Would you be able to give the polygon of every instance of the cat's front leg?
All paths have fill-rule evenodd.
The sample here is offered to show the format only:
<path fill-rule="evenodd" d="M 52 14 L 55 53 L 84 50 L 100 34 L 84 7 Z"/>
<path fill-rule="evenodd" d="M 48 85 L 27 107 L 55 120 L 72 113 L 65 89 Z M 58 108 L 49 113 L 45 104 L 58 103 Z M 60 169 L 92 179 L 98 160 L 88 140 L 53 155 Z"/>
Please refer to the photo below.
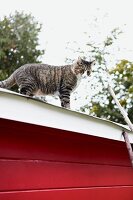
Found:
<path fill-rule="evenodd" d="M 60 94 L 60 95 L 59 98 L 60 96 L 61 105 L 62 107 L 70 109 L 70 94 L 68 93 L 62 93 L 64 94 Z"/>

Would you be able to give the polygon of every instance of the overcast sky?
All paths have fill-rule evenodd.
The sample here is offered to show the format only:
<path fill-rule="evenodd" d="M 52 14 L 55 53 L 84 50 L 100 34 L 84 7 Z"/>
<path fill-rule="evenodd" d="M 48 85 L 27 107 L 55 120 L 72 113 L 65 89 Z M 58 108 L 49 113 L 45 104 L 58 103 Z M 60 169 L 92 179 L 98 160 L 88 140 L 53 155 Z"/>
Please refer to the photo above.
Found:
<path fill-rule="evenodd" d="M 40 38 L 40 47 L 47 50 L 41 62 L 57 65 L 58 64 L 65 64 L 65 57 L 76 59 L 78 55 L 72 53 L 71 48 L 75 49 L 79 47 L 84 50 L 85 46 L 86 38 L 84 32 L 87 32 L 93 36 L 94 42 L 104 39 L 110 32 L 113 28 L 118 27 L 122 28 L 123 33 L 120 38 L 116 44 L 117 48 L 113 50 L 114 56 L 111 58 L 113 62 L 117 61 L 121 59 L 128 59 L 133 62 L 133 0 L 68 0 L 0 0 L 0 17 L 7 16 L 11 13 L 13 14 L 15 10 L 20 11 L 25 11 L 25 13 L 31 13 L 39 22 L 43 24 L 43 28 L 39 38 Z M 78 108 L 86 103 L 83 99 L 85 100 L 87 95 L 90 96 L 90 87 L 89 83 L 84 81 L 79 88 L 78 104 L 75 104 L 75 101 L 72 101 L 72 108 Z M 91 24 L 95 25 L 94 20 L 95 17 L 98 17 L 97 24 L 99 28 L 95 29 Z M 69 49 L 65 49 L 69 41 Z M 77 43 L 73 43 L 74 40 Z M 73 95 L 73 100 L 75 97 Z M 93 76 L 89 79 L 93 78 Z"/>
<path fill-rule="evenodd" d="M 43 28 L 40 37 L 40 44 L 41 48 L 46 49 L 46 54 L 42 61 L 53 64 L 63 64 L 66 57 L 71 57 L 72 52 L 67 49 L 66 48 L 67 43 L 70 42 L 76 41 L 81 49 L 85 42 L 85 36 L 84 32 L 90 31 L 88 25 L 94 21 L 94 17 L 98 17 L 99 28 L 101 32 L 100 36 L 95 32 L 94 34 L 95 38 L 104 36 L 108 34 L 113 28 L 118 27 L 123 27 L 124 33 L 119 42 L 118 45 L 121 49 L 121 51 L 117 57 L 116 55 L 116 59 L 126 58 L 132 60 L 133 60 L 133 49 L 132 44 L 133 30 L 133 26 L 132 18 L 133 20 L 132 4 L 133 4 L 132 0 L 75 0 L 4 0 L 0 0 L 0 18 L 4 15 L 8 15 L 11 13 L 13 14 L 15 10 L 20 11 L 25 11 L 25 13 L 31 13 L 39 22 L 43 24 Z M 77 48 L 74 45 L 73 48 Z"/>

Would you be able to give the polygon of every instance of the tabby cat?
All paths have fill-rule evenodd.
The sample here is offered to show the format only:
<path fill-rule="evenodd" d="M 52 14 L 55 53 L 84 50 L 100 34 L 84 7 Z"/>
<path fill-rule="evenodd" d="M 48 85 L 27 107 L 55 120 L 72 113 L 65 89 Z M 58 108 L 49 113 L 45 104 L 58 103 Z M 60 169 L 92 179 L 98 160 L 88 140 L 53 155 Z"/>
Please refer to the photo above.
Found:
<path fill-rule="evenodd" d="M 14 85 L 17 84 L 19 87 L 19 92 L 22 94 L 30 96 L 45 95 L 54 94 L 58 94 L 59 97 L 61 102 L 61 106 L 66 108 L 70 108 L 70 98 L 71 92 L 73 92 L 79 84 L 82 76 L 86 70 L 88 76 L 89 76 L 91 72 L 91 68 L 94 61 L 89 62 L 79 57 L 77 61 L 70 65 L 60 66 L 53 66 L 46 64 L 26 64 L 17 69 L 10 77 L 5 80 L 0 82 L 0 87 L 3 88 L 10 88 Z"/>

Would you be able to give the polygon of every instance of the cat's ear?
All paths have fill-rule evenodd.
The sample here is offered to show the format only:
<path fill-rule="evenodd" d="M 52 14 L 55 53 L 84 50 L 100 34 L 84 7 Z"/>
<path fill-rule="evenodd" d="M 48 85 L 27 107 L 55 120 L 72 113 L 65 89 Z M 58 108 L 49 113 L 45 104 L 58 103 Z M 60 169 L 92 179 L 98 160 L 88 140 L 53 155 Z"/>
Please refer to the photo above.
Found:
<path fill-rule="evenodd" d="M 95 60 L 91 61 L 90 61 L 88 66 L 87 69 L 87 75 L 90 76 L 93 66 L 94 64 L 95 66 Z"/>
<path fill-rule="evenodd" d="M 96 61 L 95 60 L 91 61 L 90 62 L 90 66 L 96 65 L 95 64 Z"/>
<path fill-rule="evenodd" d="M 81 61 L 82 60 L 80 56 L 78 57 L 78 61 Z"/>
<path fill-rule="evenodd" d="M 80 56 L 79 55 L 77 62 L 77 64 L 81 65 L 82 64 L 82 60 Z"/>

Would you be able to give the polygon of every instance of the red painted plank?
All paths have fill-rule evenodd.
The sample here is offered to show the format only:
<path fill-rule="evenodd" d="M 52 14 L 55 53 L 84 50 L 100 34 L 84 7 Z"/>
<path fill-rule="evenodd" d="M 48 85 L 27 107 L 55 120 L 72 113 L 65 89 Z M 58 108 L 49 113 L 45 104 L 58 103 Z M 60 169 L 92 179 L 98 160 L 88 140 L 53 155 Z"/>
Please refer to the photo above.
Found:
<path fill-rule="evenodd" d="M 89 200 L 132 200 L 133 198 L 133 186 L 131 187 L 119 187 L 93 188 L 75 189 L 49 190 L 35 191 L 31 191 L 13 192 L 7 192 L 9 193 L 4 192 L 0 193 L 0 199 L 3 200 L 46 200 Z"/>
<path fill-rule="evenodd" d="M 85 135 L 71 132 L 33 125 L 19 122 L 12 121 L 8 120 L 0 119 L 0 158 L 8 158 L 31 159 L 39 159 L 44 160 L 72 162 L 89 163 L 107 164 L 116 165 L 130 166 L 130 160 L 128 156 L 128 153 L 126 148 L 125 143 L 92 136 Z"/>
<path fill-rule="evenodd" d="M 130 167 L 110 166 L 106 165 L 82 164 L 71 163 L 67 163 L 36 161 L 24 161 L 0 160 L 0 191 L 16 190 L 33 189 L 56 188 L 81 187 L 104 186 L 133 185 L 133 169 Z"/>

